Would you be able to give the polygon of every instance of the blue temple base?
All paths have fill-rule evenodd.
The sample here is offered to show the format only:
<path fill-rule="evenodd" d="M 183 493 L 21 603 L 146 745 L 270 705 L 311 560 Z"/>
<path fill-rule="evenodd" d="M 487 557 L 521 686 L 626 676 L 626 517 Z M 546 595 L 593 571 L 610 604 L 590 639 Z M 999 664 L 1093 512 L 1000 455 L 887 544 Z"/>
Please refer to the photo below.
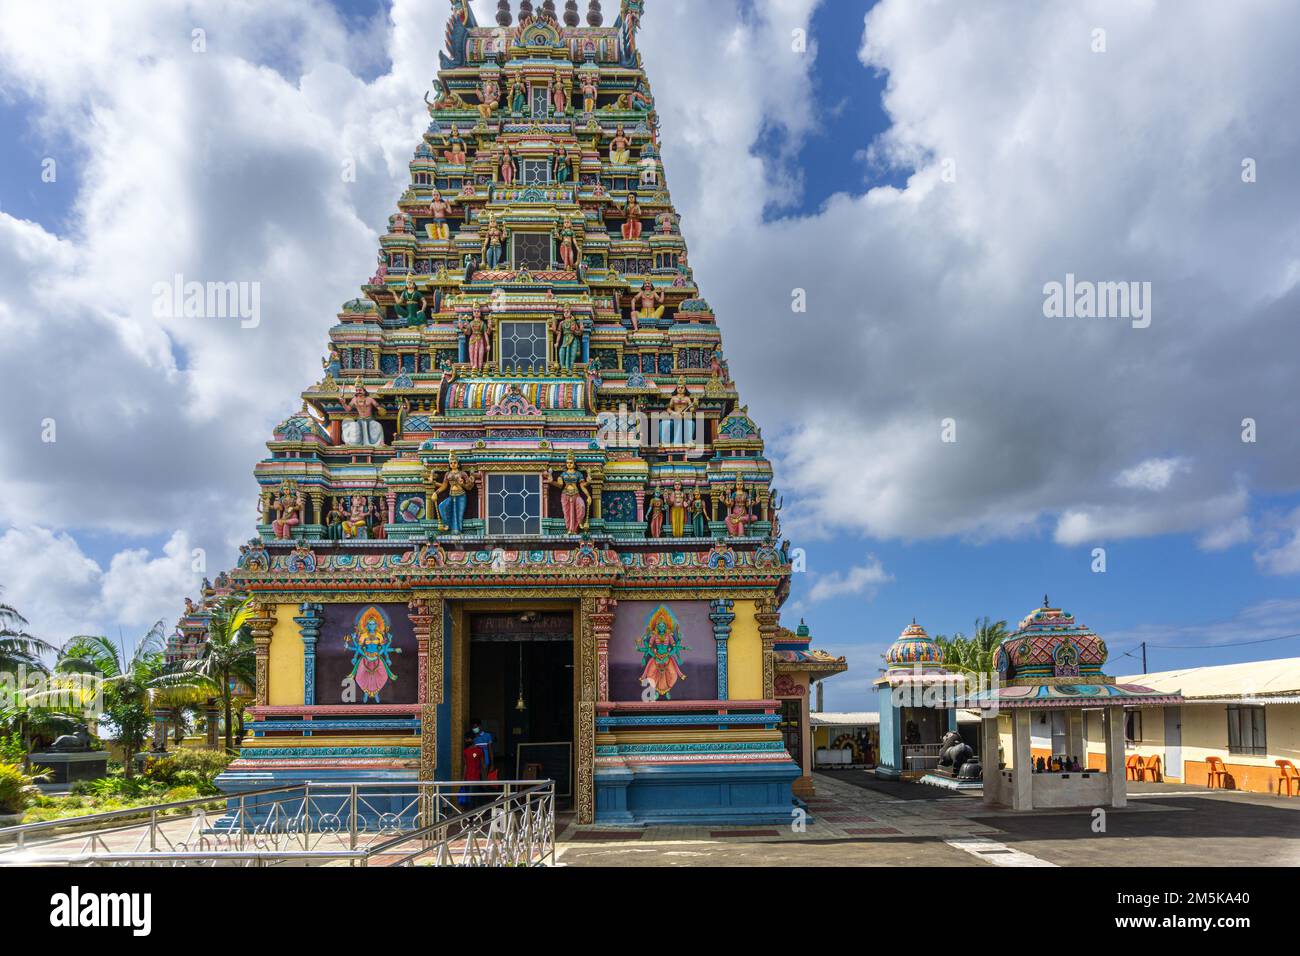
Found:
<path fill-rule="evenodd" d="M 790 825 L 796 806 L 790 786 L 802 773 L 793 761 L 742 765 L 732 764 L 664 765 L 617 768 L 598 768 L 595 773 L 597 825 L 623 826 L 669 825 L 690 826 L 764 824 Z"/>

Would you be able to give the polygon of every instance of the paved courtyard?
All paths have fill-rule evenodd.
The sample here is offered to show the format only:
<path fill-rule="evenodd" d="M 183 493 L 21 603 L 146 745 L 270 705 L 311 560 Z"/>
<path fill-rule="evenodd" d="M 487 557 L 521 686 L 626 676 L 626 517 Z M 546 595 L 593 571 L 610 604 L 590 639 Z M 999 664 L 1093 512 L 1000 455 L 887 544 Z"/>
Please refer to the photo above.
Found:
<path fill-rule="evenodd" d="M 958 794 L 923 785 L 878 782 L 863 770 L 816 774 L 817 795 L 808 803 L 812 819 L 782 827 L 658 827 L 634 830 L 581 826 L 566 818 L 558 835 L 557 863 L 569 866 L 810 866 L 814 865 L 1061 866 L 1300 865 L 1300 798 L 1206 790 L 1190 786 L 1130 783 L 1129 807 L 1106 811 L 1103 821 L 1095 821 L 1091 810 L 1018 812 L 986 809 L 979 794 Z M 1093 831 L 1102 822 L 1105 832 Z"/>

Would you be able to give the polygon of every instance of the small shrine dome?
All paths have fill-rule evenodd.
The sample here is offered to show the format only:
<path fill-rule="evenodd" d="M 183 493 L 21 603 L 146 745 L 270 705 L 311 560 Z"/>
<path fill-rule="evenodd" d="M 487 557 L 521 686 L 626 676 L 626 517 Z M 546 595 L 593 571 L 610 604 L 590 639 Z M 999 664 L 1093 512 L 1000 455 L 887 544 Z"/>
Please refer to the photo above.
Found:
<path fill-rule="evenodd" d="M 1102 667 L 1106 662 L 1108 654 L 1104 641 L 1089 628 L 1077 622 L 1073 614 L 1059 608 L 1053 608 L 1045 595 L 1043 605 L 1027 614 L 1020 622 L 1015 632 L 1001 642 L 996 656 L 995 667 L 1004 681 L 1034 682 L 1049 681 L 1055 678 L 1096 680 L 1102 677 Z"/>
<path fill-rule="evenodd" d="M 915 620 L 903 630 L 899 637 L 890 647 L 886 653 L 886 663 L 891 668 L 909 668 L 915 665 L 928 666 L 942 666 L 944 659 L 943 650 Z"/>

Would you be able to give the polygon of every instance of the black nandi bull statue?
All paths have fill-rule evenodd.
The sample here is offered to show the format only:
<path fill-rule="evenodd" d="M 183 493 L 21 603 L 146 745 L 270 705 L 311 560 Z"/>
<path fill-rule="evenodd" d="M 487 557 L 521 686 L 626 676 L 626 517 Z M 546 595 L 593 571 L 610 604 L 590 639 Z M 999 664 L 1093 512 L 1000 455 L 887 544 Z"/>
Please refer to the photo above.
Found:
<path fill-rule="evenodd" d="M 963 741 L 959 733 L 950 730 L 942 739 L 937 768 L 939 773 L 962 780 L 982 780 L 982 767 L 972 748 Z"/>

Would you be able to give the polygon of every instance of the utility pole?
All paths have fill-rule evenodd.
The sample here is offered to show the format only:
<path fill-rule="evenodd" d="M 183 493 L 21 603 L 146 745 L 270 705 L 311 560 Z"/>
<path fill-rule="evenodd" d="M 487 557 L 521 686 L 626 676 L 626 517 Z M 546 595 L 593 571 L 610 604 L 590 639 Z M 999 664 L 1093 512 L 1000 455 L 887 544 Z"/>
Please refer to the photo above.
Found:
<path fill-rule="evenodd" d="M 1147 674 L 1147 662 L 1146 649 L 1147 645 L 1145 641 L 1140 644 L 1142 651 L 1142 673 Z"/>

